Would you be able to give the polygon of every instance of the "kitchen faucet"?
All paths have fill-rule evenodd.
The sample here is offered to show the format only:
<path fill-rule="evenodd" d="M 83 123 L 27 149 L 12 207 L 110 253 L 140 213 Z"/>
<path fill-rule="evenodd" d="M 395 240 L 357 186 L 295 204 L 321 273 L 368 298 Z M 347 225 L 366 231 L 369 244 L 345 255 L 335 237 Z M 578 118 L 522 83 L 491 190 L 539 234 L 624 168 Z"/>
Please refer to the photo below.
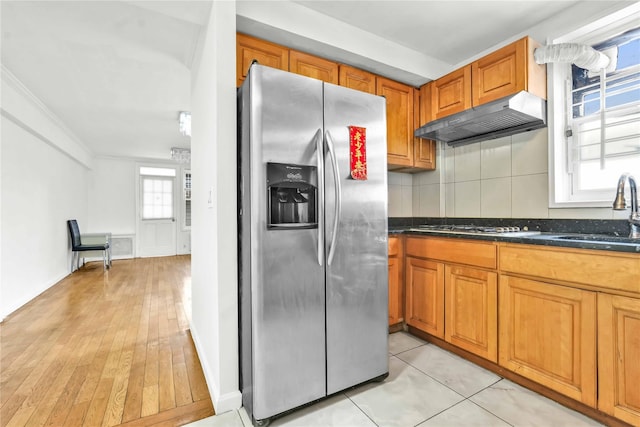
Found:
<path fill-rule="evenodd" d="M 630 231 L 629 238 L 636 239 L 640 239 L 640 214 L 638 211 L 638 198 L 635 178 L 630 173 L 623 173 L 619 178 L 616 197 L 613 203 L 613 210 L 622 210 L 626 209 L 626 203 L 624 195 L 624 189 L 625 181 L 628 180 L 631 194 L 631 211 L 629 219 L 630 227 Z"/>

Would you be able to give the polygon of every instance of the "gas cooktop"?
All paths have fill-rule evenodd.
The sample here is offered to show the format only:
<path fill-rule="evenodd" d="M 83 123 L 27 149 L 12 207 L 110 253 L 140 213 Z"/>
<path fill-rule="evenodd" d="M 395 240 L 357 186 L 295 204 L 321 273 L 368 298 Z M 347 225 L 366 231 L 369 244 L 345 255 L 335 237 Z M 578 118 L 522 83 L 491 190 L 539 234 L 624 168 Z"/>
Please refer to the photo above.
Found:
<path fill-rule="evenodd" d="M 539 231 L 522 230 L 518 227 L 494 226 L 457 225 L 421 225 L 410 229 L 412 231 L 431 233 L 466 234 L 503 236 L 520 237 L 535 235 L 541 234 Z"/>

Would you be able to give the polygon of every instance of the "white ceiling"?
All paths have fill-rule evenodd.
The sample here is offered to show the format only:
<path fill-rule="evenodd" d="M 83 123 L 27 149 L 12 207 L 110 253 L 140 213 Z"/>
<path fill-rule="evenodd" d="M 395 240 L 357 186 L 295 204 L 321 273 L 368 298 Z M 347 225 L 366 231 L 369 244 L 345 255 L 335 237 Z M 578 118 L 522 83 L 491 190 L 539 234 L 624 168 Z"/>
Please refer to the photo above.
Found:
<path fill-rule="evenodd" d="M 19 80 L 56 115 L 97 155 L 167 159 L 170 147 L 190 147 L 189 138 L 178 134 L 177 121 L 178 111 L 190 109 L 190 72 L 199 39 L 209 15 L 211 1 L 49 1 L 35 2 L 2 0 L 0 4 L 2 31 L 2 65 Z M 533 31 L 540 41 L 574 27 L 584 21 L 635 2 L 615 1 L 524 1 L 258 1 L 238 0 L 238 30 L 333 59 L 347 62 L 416 86 L 441 75 L 503 43 Z"/>
<path fill-rule="evenodd" d="M 210 2 L 122 2 L 118 1 L 22 2 L 2 1 L 2 64 L 56 115 L 62 120 L 73 133 L 97 155 L 168 159 L 171 146 L 190 147 L 189 139 L 178 132 L 178 115 L 181 110 L 190 111 L 190 71 L 200 31 L 206 23 Z"/>
<path fill-rule="evenodd" d="M 456 64 L 464 61 L 480 52 L 546 20 L 561 11 L 575 4 L 577 0 L 553 1 L 374 1 L 369 2 L 357 1 L 304 1 L 295 2 L 366 31 L 371 31 L 386 39 L 449 64 Z"/>

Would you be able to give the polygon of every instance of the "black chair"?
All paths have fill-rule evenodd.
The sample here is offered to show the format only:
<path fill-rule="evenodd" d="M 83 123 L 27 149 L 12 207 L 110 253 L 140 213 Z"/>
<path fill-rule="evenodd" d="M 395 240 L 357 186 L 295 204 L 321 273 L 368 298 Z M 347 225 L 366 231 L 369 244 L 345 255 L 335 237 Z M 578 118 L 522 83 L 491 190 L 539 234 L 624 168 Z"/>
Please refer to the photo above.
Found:
<path fill-rule="evenodd" d="M 80 252 L 95 251 L 102 251 L 103 255 L 103 268 L 107 269 L 111 267 L 111 260 L 110 245 L 107 238 L 104 243 L 99 243 L 83 244 L 82 239 L 76 219 L 67 220 L 68 227 L 70 234 L 72 246 L 72 254 L 71 271 L 74 272 L 74 262 L 77 270 L 80 266 L 79 264 L 80 256 Z M 84 263 L 84 256 L 83 258 L 83 265 Z"/>

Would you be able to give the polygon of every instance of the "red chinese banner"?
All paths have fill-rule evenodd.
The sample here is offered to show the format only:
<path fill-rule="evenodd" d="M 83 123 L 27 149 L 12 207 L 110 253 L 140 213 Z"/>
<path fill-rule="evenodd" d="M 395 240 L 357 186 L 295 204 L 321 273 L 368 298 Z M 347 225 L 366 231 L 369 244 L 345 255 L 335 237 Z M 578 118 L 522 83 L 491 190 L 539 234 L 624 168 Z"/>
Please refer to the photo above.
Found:
<path fill-rule="evenodd" d="M 353 126 L 349 126 L 350 140 L 350 163 L 351 177 L 356 180 L 367 180 L 366 140 L 366 128 Z"/>

